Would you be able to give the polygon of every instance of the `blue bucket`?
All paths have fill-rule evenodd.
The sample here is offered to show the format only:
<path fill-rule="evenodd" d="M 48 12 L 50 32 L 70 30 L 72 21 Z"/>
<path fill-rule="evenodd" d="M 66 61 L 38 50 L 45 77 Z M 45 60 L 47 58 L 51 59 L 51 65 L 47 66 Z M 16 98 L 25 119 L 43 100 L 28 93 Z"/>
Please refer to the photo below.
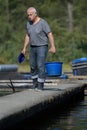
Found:
<path fill-rule="evenodd" d="M 46 62 L 45 64 L 46 68 L 46 72 L 48 76 L 60 76 L 62 73 L 62 64 L 64 63 L 60 62 Z"/>

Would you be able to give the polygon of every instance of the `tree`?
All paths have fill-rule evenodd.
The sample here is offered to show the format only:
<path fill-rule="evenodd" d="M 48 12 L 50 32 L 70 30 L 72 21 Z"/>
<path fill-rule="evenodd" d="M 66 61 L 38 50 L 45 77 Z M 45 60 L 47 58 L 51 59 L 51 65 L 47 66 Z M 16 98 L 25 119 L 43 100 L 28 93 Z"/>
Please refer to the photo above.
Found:
<path fill-rule="evenodd" d="M 73 28 L 73 0 L 67 0 L 67 4 L 68 14 L 68 23 L 69 31 L 72 32 Z"/>

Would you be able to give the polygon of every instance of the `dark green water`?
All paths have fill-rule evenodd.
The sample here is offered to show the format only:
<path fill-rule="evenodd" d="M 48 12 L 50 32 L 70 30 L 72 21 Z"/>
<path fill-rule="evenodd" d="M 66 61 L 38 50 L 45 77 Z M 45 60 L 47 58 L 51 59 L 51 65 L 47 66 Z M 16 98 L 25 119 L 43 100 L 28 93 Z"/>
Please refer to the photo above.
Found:
<path fill-rule="evenodd" d="M 18 129 L 22 130 L 20 129 L 27 130 L 87 130 L 87 96 L 86 94 L 83 98 L 78 101 L 74 102 L 73 101 L 70 103 L 66 105 L 68 106 L 63 106 L 63 108 L 59 110 L 58 111 L 57 107 L 46 113 L 44 111 L 43 115 L 39 115 L 39 117 L 34 118 L 36 119 L 31 120 L 27 120 L 14 128 L 14 130 Z M 13 130 L 13 128 L 10 129 Z"/>
<path fill-rule="evenodd" d="M 80 101 L 77 105 L 72 108 L 70 108 L 64 111 L 59 114 L 54 115 L 54 117 L 50 118 L 52 119 L 48 121 L 50 122 L 49 125 L 44 126 L 46 125 L 44 125 L 43 129 L 41 128 L 37 130 L 87 130 L 87 96 L 85 96 L 83 101 Z M 67 111 L 68 110 L 70 111 Z"/>

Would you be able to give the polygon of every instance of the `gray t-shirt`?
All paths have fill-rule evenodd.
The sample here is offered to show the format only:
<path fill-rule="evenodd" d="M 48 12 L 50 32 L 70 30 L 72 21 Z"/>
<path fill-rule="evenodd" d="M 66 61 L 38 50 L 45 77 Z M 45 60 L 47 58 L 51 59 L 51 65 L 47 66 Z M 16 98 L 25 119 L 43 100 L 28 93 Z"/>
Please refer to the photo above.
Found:
<path fill-rule="evenodd" d="M 30 22 L 28 20 L 26 28 L 27 30 L 27 34 L 29 35 L 30 41 L 30 45 L 35 46 L 49 45 L 48 44 L 48 36 L 47 36 L 50 31 L 51 33 L 51 30 L 48 24 L 45 20 L 41 18 L 39 22 L 34 25 Z"/>

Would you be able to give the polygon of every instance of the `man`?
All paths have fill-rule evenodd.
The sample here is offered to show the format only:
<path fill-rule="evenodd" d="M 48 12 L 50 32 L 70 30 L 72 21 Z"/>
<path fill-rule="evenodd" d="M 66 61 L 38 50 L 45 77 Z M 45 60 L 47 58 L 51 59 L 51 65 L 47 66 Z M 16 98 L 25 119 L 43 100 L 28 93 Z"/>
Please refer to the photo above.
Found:
<path fill-rule="evenodd" d="M 44 19 L 40 18 L 37 11 L 34 7 L 31 7 L 27 9 L 27 13 L 29 20 L 27 23 L 26 28 L 27 32 L 25 37 L 24 46 L 22 52 L 25 56 L 27 46 L 29 43 L 30 47 L 30 64 L 31 72 L 33 83 L 32 89 L 33 88 L 37 88 L 39 90 L 43 90 L 45 79 L 45 63 L 47 55 L 48 49 L 48 41 L 49 39 L 50 47 L 49 52 L 53 53 L 57 52 L 56 51 L 54 43 L 54 39 L 50 28 L 48 24 Z"/>

